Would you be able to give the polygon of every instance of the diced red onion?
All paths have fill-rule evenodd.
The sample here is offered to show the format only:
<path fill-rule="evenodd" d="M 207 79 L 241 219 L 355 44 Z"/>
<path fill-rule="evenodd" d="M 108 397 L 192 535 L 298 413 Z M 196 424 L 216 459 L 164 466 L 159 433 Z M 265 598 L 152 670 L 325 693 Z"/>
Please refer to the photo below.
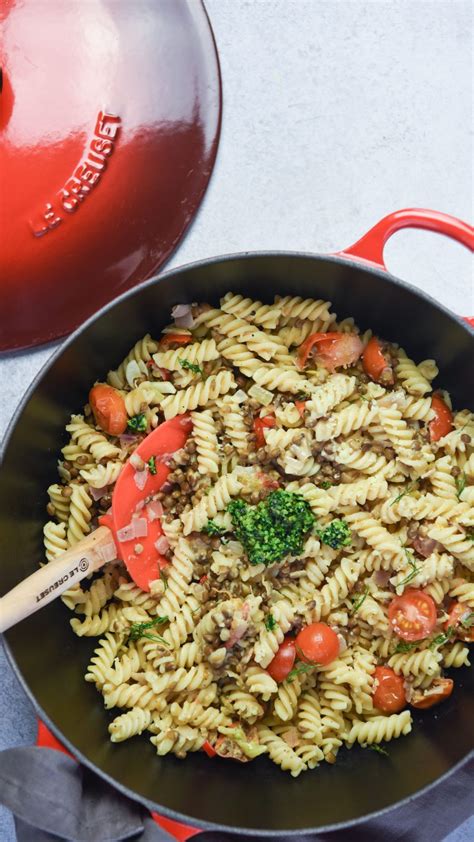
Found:
<path fill-rule="evenodd" d="M 163 514 L 163 506 L 160 500 L 153 500 L 147 504 L 147 515 L 150 521 L 153 521 L 160 518 Z"/>
<path fill-rule="evenodd" d="M 172 485 L 171 482 L 166 481 L 161 487 L 161 491 L 166 492 L 164 493 L 168 492 L 172 489 Z"/>
<path fill-rule="evenodd" d="M 138 501 L 135 507 L 135 513 L 142 511 L 145 505 L 145 499 L 143 499 Z"/>
<path fill-rule="evenodd" d="M 174 453 L 163 453 L 165 454 L 158 455 L 154 458 L 156 463 L 161 463 L 166 465 L 169 466 L 171 462 L 172 462 L 174 457 Z"/>
<path fill-rule="evenodd" d="M 99 553 L 105 564 L 109 562 L 114 561 L 117 557 L 117 552 L 115 546 L 113 542 L 111 542 L 102 547 L 99 548 Z"/>
<path fill-rule="evenodd" d="M 145 463 L 139 454 L 135 451 L 130 457 L 130 463 L 136 470 L 141 471 L 145 469 Z"/>
<path fill-rule="evenodd" d="M 391 575 L 391 571 L 379 570 L 374 573 L 374 580 L 377 586 L 383 588 L 387 586 Z"/>
<path fill-rule="evenodd" d="M 90 487 L 89 490 L 92 497 L 94 501 L 98 501 L 99 500 L 108 493 L 108 486 L 104 486 L 100 488 L 98 488 Z"/>
<path fill-rule="evenodd" d="M 296 727 L 293 727 L 284 733 L 283 738 L 286 743 L 290 748 L 294 748 L 300 745 L 300 735 Z"/>
<path fill-rule="evenodd" d="M 339 654 L 342 654 L 347 648 L 347 643 L 345 637 L 339 632 L 337 627 L 333 626 L 330 627 L 336 632 L 339 642 Z"/>
<path fill-rule="evenodd" d="M 157 540 L 154 545 L 158 553 L 165 554 L 168 550 L 170 545 L 168 540 L 165 535 L 161 535 Z"/>
<path fill-rule="evenodd" d="M 133 443 L 137 441 L 137 436 L 133 434 L 124 433 L 119 436 L 120 445 L 121 447 L 125 447 L 129 444 Z"/>
<path fill-rule="evenodd" d="M 121 528 L 122 529 L 117 530 L 116 536 L 119 542 L 125 542 L 131 540 L 135 537 L 134 525 L 131 523 L 126 526 Z"/>
<path fill-rule="evenodd" d="M 232 648 L 245 634 L 248 628 L 248 622 L 242 619 L 238 621 L 236 627 L 233 629 L 231 629 L 230 637 L 225 644 L 226 649 Z"/>
<path fill-rule="evenodd" d="M 148 467 L 143 470 L 139 470 L 135 471 L 134 476 L 134 480 L 136 485 L 139 490 L 143 490 L 147 481 L 148 475 Z"/>
<path fill-rule="evenodd" d="M 176 326 L 182 328 L 192 328 L 194 325 L 194 319 L 192 313 L 191 305 L 184 304 L 180 304 L 175 306 L 172 310 L 172 316 L 175 321 Z"/>
<path fill-rule="evenodd" d="M 435 540 L 427 537 L 423 537 L 420 535 L 418 533 L 412 542 L 412 545 L 416 552 L 424 558 L 428 558 L 434 551 L 441 548 L 441 545 Z"/>
<path fill-rule="evenodd" d="M 134 537 L 139 538 L 148 536 L 148 522 L 146 518 L 135 515 L 132 518 L 132 525 L 134 529 Z"/>

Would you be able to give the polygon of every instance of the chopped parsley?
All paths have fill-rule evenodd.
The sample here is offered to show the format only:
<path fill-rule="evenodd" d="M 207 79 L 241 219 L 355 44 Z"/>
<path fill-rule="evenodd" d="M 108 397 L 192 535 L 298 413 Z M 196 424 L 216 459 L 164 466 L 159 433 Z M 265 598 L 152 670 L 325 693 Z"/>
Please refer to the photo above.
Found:
<path fill-rule="evenodd" d="M 362 595 L 361 593 L 358 598 L 354 599 L 354 603 L 350 614 L 355 614 L 360 608 L 369 594 L 369 589 L 368 585 Z"/>
<path fill-rule="evenodd" d="M 395 654 L 401 653 L 405 653 L 409 652 L 415 648 L 418 644 L 423 641 L 418 641 L 410 643 L 401 641 L 397 645 L 395 650 Z"/>
<path fill-rule="evenodd" d="M 153 628 L 158 625 L 168 622 L 168 618 L 166 615 L 162 617 L 158 617 L 149 622 L 143 623 L 133 623 L 130 627 L 128 641 L 134 641 L 143 638 L 157 641 L 166 646 L 168 645 L 162 636 L 150 634 L 148 630 Z"/>
<path fill-rule="evenodd" d="M 231 515 L 233 525 L 236 536 L 243 545 L 251 564 L 256 565 L 260 563 L 268 565 L 279 561 L 289 554 L 298 555 L 302 552 L 305 537 L 316 521 L 309 505 L 301 495 L 283 490 L 277 490 L 270 493 L 266 499 L 253 506 L 241 500 L 232 500 L 227 508 Z"/>
<path fill-rule="evenodd" d="M 466 532 L 466 539 L 472 541 L 470 542 L 474 542 L 474 530 L 471 530 Z"/>
<path fill-rule="evenodd" d="M 466 485 L 466 475 L 464 471 L 460 475 L 455 478 L 456 490 L 456 495 L 459 501 L 462 494 L 465 489 Z"/>
<path fill-rule="evenodd" d="M 151 475 L 155 475 L 157 473 L 156 462 L 156 458 L 155 456 L 151 456 L 147 463 Z"/>
<path fill-rule="evenodd" d="M 334 549 L 339 549 L 340 547 L 349 546 L 352 542 L 352 536 L 347 522 L 343 519 L 335 519 L 322 530 L 317 530 L 317 534 L 323 544 L 327 545 Z"/>
<path fill-rule="evenodd" d="M 366 746 L 369 749 L 375 751 L 380 754 L 384 756 L 389 757 L 390 756 L 388 751 L 377 744 L 371 744 Z"/>
<path fill-rule="evenodd" d="M 449 627 L 445 633 L 442 633 L 435 637 L 431 642 L 429 648 L 433 650 L 447 643 L 451 638 L 455 631 L 454 627 Z"/>
<path fill-rule="evenodd" d="M 207 524 L 203 527 L 202 531 L 210 536 L 220 537 L 224 534 L 225 530 L 217 524 L 214 520 L 210 519 Z"/>
<path fill-rule="evenodd" d="M 145 432 L 147 428 L 147 422 L 146 417 L 144 413 L 140 413 L 130 418 L 127 423 L 128 428 L 134 431 L 141 432 Z"/>
<path fill-rule="evenodd" d="M 321 489 L 326 490 L 332 487 L 332 483 L 329 481 L 324 481 L 320 483 L 320 488 L 323 488 Z"/>
<path fill-rule="evenodd" d="M 304 674 L 312 670 L 317 663 L 311 663 L 297 662 L 294 668 L 290 672 L 287 677 L 288 682 L 292 683 L 295 678 L 296 677 L 301 674 Z"/>
<path fill-rule="evenodd" d="M 203 369 L 197 364 L 191 362 L 186 359 L 180 359 L 179 362 L 183 369 L 191 371 L 196 374 L 203 374 Z"/>
<path fill-rule="evenodd" d="M 461 625 L 466 629 L 470 629 L 474 624 L 474 612 L 471 611 L 467 616 L 462 619 L 461 620 Z"/>
<path fill-rule="evenodd" d="M 268 631 L 273 631 L 276 627 L 277 624 L 275 619 L 273 615 L 269 613 L 265 619 L 265 627 L 266 627 Z"/>

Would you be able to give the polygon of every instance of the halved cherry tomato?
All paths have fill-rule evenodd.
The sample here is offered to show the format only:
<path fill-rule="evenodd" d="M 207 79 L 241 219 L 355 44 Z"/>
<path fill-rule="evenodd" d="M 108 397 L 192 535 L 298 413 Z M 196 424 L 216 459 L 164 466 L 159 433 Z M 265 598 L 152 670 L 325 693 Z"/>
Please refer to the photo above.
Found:
<path fill-rule="evenodd" d="M 439 394 L 434 394 L 431 403 L 431 408 L 435 413 L 435 417 L 428 423 L 429 431 L 430 441 L 435 442 L 449 433 L 453 428 L 453 416 L 451 411 L 443 399 Z"/>
<path fill-rule="evenodd" d="M 375 685 L 375 689 L 372 696 L 374 706 L 380 710 L 389 713 L 396 713 L 402 710 L 406 704 L 406 697 L 403 678 L 395 673 L 391 668 L 383 666 L 377 666 L 374 673 Z"/>
<path fill-rule="evenodd" d="M 116 436 L 121 435 L 127 429 L 127 413 L 124 401 L 122 397 L 118 391 L 109 385 L 99 383 L 92 388 L 89 394 L 89 402 L 97 424 L 108 434 Z"/>
<path fill-rule="evenodd" d="M 346 366 L 358 360 L 363 350 L 363 344 L 357 335 L 334 332 L 311 334 L 300 347 L 298 353 L 298 367 L 303 368 L 306 364 L 307 360 L 316 345 L 316 358 L 325 367 L 331 371 L 340 366 Z"/>
<path fill-rule="evenodd" d="M 160 346 L 166 346 L 173 345 L 184 346 L 189 344 L 193 342 L 193 337 L 188 334 L 177 334 L 170 333 L 166 334 L 163 334 L 160 340 Z"/>
<path fill-rule="evenodd" d="M 214 748 L 208 740 L 207 740 L 203 743 L 202 748 L 208 756 L 212 758 L 216 756 L 217 754 L 216 750 Z"/>
<path fill-rule="evenodd" d="M 285 638 L 273 659 L 267 667 L 267 671 L 276 682 L 281 683 L 288 675 L 293 668 L 296 657 L 296 650 L 294 638 Z"/>
<path fill-rule="evenodd" d="M 474 624 L 466 628 L 462 625 L 462 620 L 467 618 L 473 613 L 471 608 L 460 602 L 454 602 L 449 611 L 448 619 L 444 624 L 444 629 L 447 630 L 451 628 L 455 628 L 455 636 L 459 639 L 470 643 L 474 642 Z"/>
<path fill-rule="evenodd" d="M 377 338 L 373 335 L 367 344 L 363 352 L 362 357 L 363 367 L 366 374 L 375 382 L 383 382 L 388 385 L 394 384 L 393 370 L 390 363 L 383 354 L 381 344 Z"/>
<path fill-rule="evenodd" d="M 336 632 L 325 623 L 321 622 L 317 622 L 304 627 L 298 634 L 296 638 L 296 645 L 298 654 L 303 661 L 320 665 L 326 665 L 333 661 L 339 655 L 340 647 L 340 643 Z"/>
<path fill-rule="evenodd" d="M 263 432 L 265 428 L 274 428 L 276 425 L 276 418 L 272 415 L 268 415 L 261 418 L 260 417 L 255 419 L 253 424 L 256 437 L 256 445 L 257 449 L 265 446 L 265 437 Z"/>
<path fill-rule="evenodd" d="M 452 694 L 454 683 L 452 679 L 446 678 L 443 679 L 439 678 L 434 680 L 433 684 L 426 690 L 417 690 L 413 691 L 410 701 L 410 705 L 418 709 L 426 709 L 438 704 L 446 699 Z"/>
<path fill-rule="evenodd" d="M 427 594 L 420 590 L 409 589 L 400 596 L 395 596 L 389 606 L 388 613 L 390 624 L 397 635 L 405 641 L 415 641 L 423 639 L 429 635 L 436 625 L 437 614 L 435 601 Z"/>
<path fill-rule="evenodd" d="M 301 417 L 304 413 L 306 404 L 306 401 L 300 400 L 295 400 L 295 405 Z"/>

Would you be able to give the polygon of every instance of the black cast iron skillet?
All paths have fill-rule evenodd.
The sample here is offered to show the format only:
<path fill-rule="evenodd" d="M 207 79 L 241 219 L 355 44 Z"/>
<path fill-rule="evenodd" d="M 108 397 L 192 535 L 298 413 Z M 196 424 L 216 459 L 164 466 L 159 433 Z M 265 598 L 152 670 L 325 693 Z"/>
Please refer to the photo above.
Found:
<path fill-rule="evenodd" d="M 56 479 L 56 457 L 65 440 L 64 427 L 72 413 L 82 406 L 91 384 L 121 359 L 136 340 L 148 331 L 157 336 L 176 302 L 215 301 L 228 290 L 271 301 L 275 293 L 329 299 L 340 317 L 353 316 L 362 329 L 370 327 L 380 336 L 401 343 L 416 360 L 435 357 L 440 367 L 439 383 L 451 392 L 454 406 L 474 408 L 474 334 L 467 324 L 425 295 L 385 272 L 382 255 L 384 242 L 393 231 L 410 225 L 438 230 L 472 247 L 473 229 L 457 220 L 427 211 L 403 211 L 386 218 L 347 252 L 331 256 L 294 253 L 249 253 L 216 258 L 170 271 L 127 293 L 94 316 L 59 349 L 30 388 L 7 433 L 0 476 L 0 525 L 1 547 L 0 592 L 6 592 L 35 569 L 42 556 L 42 525 L 45 519 L 46 487 Z M 470 670 L 455 670 L 455 692 L 445 704 L 428 712 L 414 712 L 413 734 L 390 744 L 388 758 L 360 748 L 340 751 L 336 766 L 325 765 L 294 780 L 264 758 L 246 765 L 193 753 L 183 762 L 171 756 L 159 758 L 147 738 L 137 738 L 115 746 L 108 741 L 107 726 L 112 714 L 106 712 L 93 686 L 84 682 L 83 675 L 96 639 L 78 639 L 69 629 L 67 610 L 58 600 L 9 631 L 6 637 L 7 651 L 15 672 L 42 719 L 78 759 L 125 793 L 164 815 L 205 828 L 271 834 L 329 829 L 349 825 L 415 795 L 455 769 L 474 747 L 474 680 Z"/>

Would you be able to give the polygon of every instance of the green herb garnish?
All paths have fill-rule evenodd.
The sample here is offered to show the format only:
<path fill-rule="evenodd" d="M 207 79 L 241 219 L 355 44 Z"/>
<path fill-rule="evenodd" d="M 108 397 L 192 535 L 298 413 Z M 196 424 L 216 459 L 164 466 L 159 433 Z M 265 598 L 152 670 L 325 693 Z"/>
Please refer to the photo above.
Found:
<path fill-rule="evenodd" d="M 474 624 L 474 612 L 470 612 L 465 618 L 461 619 L 461 625 L 466 629 L 470 629 Z"/>
<path fill-rule="evenodd" d="M 232 500 L 227 508 L 231 515 L 233 525 L 236 536 L 243 545 L 251 564 L 255 565 L 261 563 L 268 565 L 279 561 L 289 554 L 298 555 L 302 552 L 305 537 L 316 521 L 309 505 L 300 494 L 277 490 L 270 493 L 266 499 L 255 506 L 250 505 L 241 500 Z"/>
<path fill-rule="evenodd" d="M 417 567 L 415 559 L 412 556 L 411 552 L 405 548 L 405 554 L 407 558 L 408 562 L 412 568 L 411 572 L 401 581 L 397 583 L 397 587 L 404 586 L 414 579 L 421 570 L 421 568 Z"/>
<path fill-rule="evenodd" d="M 375 751 L 380 754 L 389 757 L 389 755 L 388 751 L 377 744 L 372 744 L 365 746 L 369 749 Z"/>
<path fill-rule="evenodd" d="M 324 482 L 320 483 L 320 488 L 321 488 L 325 490 L 329 489 L 332 485 L 333 484 L 329 481 L 322 481 Z"/>
<path fill-rule="evenodd" d="M 414 485 L 410 485 L 391 501 L 389 505 L 391 506 L 395 504 L 401 500 L 404 496 L 411 493 L 414 489 Z"/>
<path fill-rule="evenodd" d="M 417 641 L 412 643 L 404 642 L 399 642 L 396 647 L 395 654 L 401 653 L 405 653 L 409 652 L 417 646 L 417 645 L 423 641 Z"/>
<path fill-rule="evenodd" d="M 466 539 L 472 541 L 470 542 L 474 542 L 474 530 L 471 530 L 466 532 Z"/>
<path fill-rule="evenodd" d="M 309 663 L 297 662 L 295 666 L 288 675 L 286 680 L 291 683 L 292 683 L 295 678 L 296 677 L 301 674 L 304 674 L 312 670 L 317 663 Z"/>
<path fill-rule="evenodd" d="M 335 519 L 322 530 L 317 530 L 317 534 L 323 544 L 327 545 L 334 549 L 339 549 L 340 547 L 349 546 L 352 542 L 352 538 L 349 526 L 344 519 Z"/>
<path fill-rule="evenodd" d="M 203 374 L 203 369 L 199 365 L 191 362 L 186 359 L 180 359 L 179 362 L 183 369 L 191 371 L 196 374 Z"/>
<path fill-rule="evenodd" d="M 435 637 L 431 642 L 429 648 L 433 650 L 447 643 L 450 639 L 454 633 L 454 627 L 449 627 L 445 633 L 442 633 Z"/>
<path fill-rule="evenodd" d="M 460 475 L 455 478 L 456 491 L 456 495 L 459 501 L 466 486 L 466 475 L 464 471 Z"/>
<path fill-rule="evenodd" d="M 268 631 L 273 631 L 276 627 L 277 624 L 275 619 L 273 615 L 269 613 L 265 619 L 265 627 L 266 627 Z"/>
<path fill-rule="evenodd" d="M 164 591 L 166 591 L 168 587 L 168 581 L 166 576 L 160 568 L 159 577 L 162 581 L 164 586 Z"/>
<path fill-rule="evenodd" d="M 151 456 L 147 463 L 149 468 L 150 474 L 154 476 L 157 472 L 156 463 L 156 458 L 155 456 Z"/>
<path fill-rule="evenodd" d="M 142 638 L 146 638 L 151 640 L 155 640 L 166 646 L 169 646 L 162 636 L 158 635 L 153 635 L 148 632 L 148 630 L 153 628 L 158 625 L 168 622 L 168 618 L 166 615 L 162 617 L 158 617 L 149 622 L 143 623 L 133 623 L 130 627 L 128 640 L 134 641 Z"/>
<path fill-rule="evenodd" d="M 367 586 L 363 594 L 362 594 L 357 598 L 354 601 L 353 608 L 352 606 L 351 614 L 355 614 L 360 608 L 369 594 L 369 587 Z"/>
<path fill-rule="evenodd" d="M 128 419 L 127 425 L 129 429 L 139 432 L 144 432 L 147 428 L 147 422 L 146 417 L 144 413 L 140 413 Z"/>
<path fill-rule="evenodd" d="M 207 524 L 203 527 L 202 531 L 210 536 L 214 536 L 219 537 L 224 534 L 225 530 L 217 524 L 214 520 L 210 519 Z"/>

